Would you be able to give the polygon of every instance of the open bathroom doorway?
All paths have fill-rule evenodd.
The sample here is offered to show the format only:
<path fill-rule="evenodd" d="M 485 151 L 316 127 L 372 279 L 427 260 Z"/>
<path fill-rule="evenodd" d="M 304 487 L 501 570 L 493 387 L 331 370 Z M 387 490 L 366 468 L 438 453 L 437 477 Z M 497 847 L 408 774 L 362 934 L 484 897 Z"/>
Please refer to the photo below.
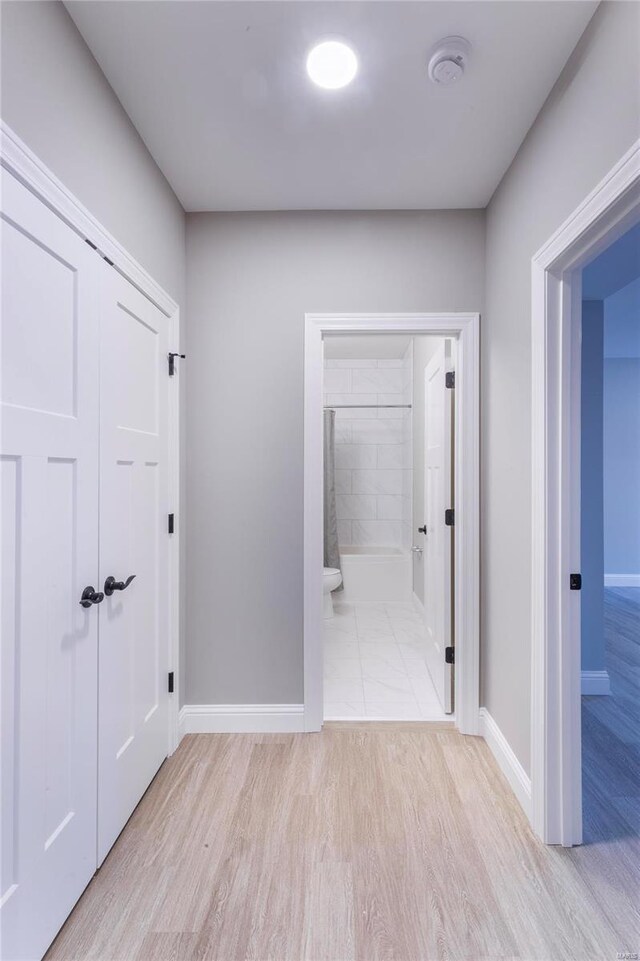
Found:
<path fill-rule="evenodd" d="M 305 729 L 318 730 L 324 720 L 454 721 L 463 733 L 478 733 L 478 315 L 307 315 L 305 366 Z"/>
<path fill-rule="evenodd" d="M 454 642 L 452 526 L 445 523 L 453 510 L 453 381 L 445 375 L 452 370 L 452 339 L 428 335 L 356 334 L 329 333 L 324 337 L 323 398 L 324 571 L 323 576 L 324 720 L 446 720 L 453 711 Z"/>

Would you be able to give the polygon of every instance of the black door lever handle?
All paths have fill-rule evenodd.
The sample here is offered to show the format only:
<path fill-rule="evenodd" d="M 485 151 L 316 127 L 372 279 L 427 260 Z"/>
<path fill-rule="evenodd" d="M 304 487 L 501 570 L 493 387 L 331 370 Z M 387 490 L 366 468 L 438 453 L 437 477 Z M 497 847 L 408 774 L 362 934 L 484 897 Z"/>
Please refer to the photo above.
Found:
<path fill-rule="evenodd" d="M 104 593 L 95 591 L 94 586 L 88 586 L 83 590 L 79 604 L 85 608 L 89 608 L 94 604 L 98 604 L 102 602 L 104 598 Z"/>
<path fill-rule="evenodd" d="M 136 576 L 135 574 L 128 576 L 127 581 L 118 581 L 111 575 L 106 578 L 104 585 L 104 593 L 106 596 L 110 596 L 116 591 L 121 591 L 125 590 Z"/>

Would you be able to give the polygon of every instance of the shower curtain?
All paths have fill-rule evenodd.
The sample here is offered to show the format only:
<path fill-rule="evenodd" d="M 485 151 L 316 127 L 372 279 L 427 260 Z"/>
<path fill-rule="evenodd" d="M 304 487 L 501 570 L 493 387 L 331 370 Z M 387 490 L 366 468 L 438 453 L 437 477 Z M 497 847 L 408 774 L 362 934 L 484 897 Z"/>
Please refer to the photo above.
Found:
<path fill-rule="evenodd" d="M 335 484 L 335 410 L 324 410 L 324 566 L 339 569 L 341 569 L 338 537 Z M 343 590 L 342 585 L 336 590 Z"/>

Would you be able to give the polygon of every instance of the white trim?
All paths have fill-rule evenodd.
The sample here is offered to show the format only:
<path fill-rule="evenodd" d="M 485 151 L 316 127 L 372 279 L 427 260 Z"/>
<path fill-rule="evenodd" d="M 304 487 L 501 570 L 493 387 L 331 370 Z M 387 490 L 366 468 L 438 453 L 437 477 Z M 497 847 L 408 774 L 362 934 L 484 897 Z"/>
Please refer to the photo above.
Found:
<path fill-rule="evenodd" d="M 112 262 L 115 269 L 169 318 L 170 331 L 175 345 L 180 344 L 180 313 L 178 305 L 170 296 L 96 219 L 12 130 L 5 122 L 0 119 L 0 164 L 45 204 L 73 230 L 96 247 L 98 253 Z M 178 716 L 179 688 L 180 564 L 180 517 L 169 547 L 169 590 L 170 594 L 169 669 L 174 671 L 175 694 L 169 698 L 168 719 L 168 754 L 172 753 L 179 744 L 179 720 Z M 177 512 L 180 490 L 179 465 L 180 458 L 179 437 L 179 364 L 177 376 L 168 380 L 169 493 Z"/>
<path fill-rule="evenodd" d="M 569 845 L 582 842 L 580 694 L 580 594 L 569 590 L 569 572 L 580 571 L 580 269 L 640 218 L 640 141 L 636 143 L 532 259 L 532 625 L 531 772 L 532 794 L 531 816 L 533 829 L 545 842 Z"/>
<path fill-rule="evenodd" d="M 604 574 L 604 587 L 640 587 L 640 574 Z"/>
<path fill-rule="evenodd" d="M 610 695 L 611 691 L 609 674 L 606 670 L 594 671 L 587 671 L 583 670 L 581 673 L 581 695 Z"/>
<path fill-rule="evenodd" d="M 519 761 L 501 730 L 487 709 L 483 707 L 479 710 L 480 724 L 480 730 L 500 769 L 506 778 L 527 817 L 531 817 L 531 782 L 529 777 Z"/>
<path fill-rule="evenodd" d="M 0 119 L 0 163 L 48 206 L 77 233 L 97 247 L 100 254 L 108 258 L 119 272 L 142 293 L 152 301 L 166 316 L 173 316 L 179 307 L 173 299 L 96 219 L 88 210 L 39 159 L 8 125 Z"/>
<path fill-rule="evenodd" d="M 170 755 L 178 748 L 181 738 L 179 724 L 180 672 L 180 629 L 181 607 L 180 590 L 181 532 L 185 522 L 185 510 L 180 495 L 180 380 L 182 367 L 180 362 L 175 365 L 175 373 L 173 377 L 167 377 L 169 394 L 168 417 L 169 459 L 169 513 L 174 512 L 174 533 L 169 536 L 169 669 L 174 675 L 174 692 L 169 698 L 168 754 Z M 179 350 L 181 344 L 180 333 L 180 311 L 177 307 L 170 320 L 172 339 L 172 349 Z"/>
<path fill-rule="evenodd" d="M 207 733 L 295 733 L 304 731 L 304 706 L 300 704 L 238 704 L 222 705 L 208 704 L 200 705 L 184 705 L 180 711 L 179 725 L 181 737 L 186 734 Z"/>
<path fill-rule="evenodd" d="M 391 332 L 413 334 L 425 333 L 457 338 L 456 416 L 454 477 L 456 521 L 454 529 L 455 547 L 455 612 L 456 634 L 455 709 L 457 727 L 464 734 L 479 734 L 479 372 L 480 356 L 479 341 L 480 315 L 476 313 L 376 313 L 372 314 L 305 314 L 304 418 L 304 668 L 305 731 L 321 730 L 323 718 L 322 583 L 323 554 L 322 435 L 322 410 L 323 334 L 327 332 Z"/>

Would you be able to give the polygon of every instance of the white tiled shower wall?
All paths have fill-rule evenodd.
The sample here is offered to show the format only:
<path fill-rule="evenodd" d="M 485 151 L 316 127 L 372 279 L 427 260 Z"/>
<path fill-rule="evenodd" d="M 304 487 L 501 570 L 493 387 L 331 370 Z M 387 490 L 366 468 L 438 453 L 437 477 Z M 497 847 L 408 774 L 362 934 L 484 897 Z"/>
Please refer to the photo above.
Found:
<path fill-rule="evenodd" d="M 411 409 L 337 409 L 335 434 L 336 490 L 339 542 L 341 546 L 393 547 L 408 550 L 411 545 L 412 487 L 412 428 Z M 324 402 L 326 406 L 346 404 L 410 404 L 412 400 L 412 344 L 403 358 L 396 360 L 325 360 L 324 381 Z"/>

